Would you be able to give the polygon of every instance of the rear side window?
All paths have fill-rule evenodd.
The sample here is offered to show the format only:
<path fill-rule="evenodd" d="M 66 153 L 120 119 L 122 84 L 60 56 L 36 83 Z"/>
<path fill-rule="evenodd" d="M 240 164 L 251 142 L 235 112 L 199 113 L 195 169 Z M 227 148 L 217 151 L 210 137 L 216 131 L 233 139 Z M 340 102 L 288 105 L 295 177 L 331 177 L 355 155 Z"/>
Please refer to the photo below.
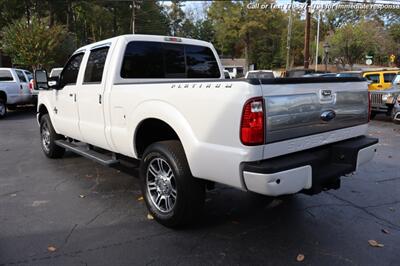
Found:
<path fill-rule="evenodd" d="M 151 42 L 134 41 L 129 43 L 126 48 L 121 69 L 121 77 L 124 78 L 220 78 L 220 73 L 218 63 L 211 49 L 207 47 L 171 43 Z"/>
<path fill-rule="evenodd" d="M 164 78 L 163 54 L 162 43 L 152 42 L 130 42 L 126 48 L 121 71 L 121 78 Z"/>
<path fill-rule="evenodd" d="M 12 81 L 14 80 L 12 75 L 10 71 L 8 70 L 0 70 L 0 81 Z"/>
<path fill-rule="evenodd" d="M 100 48 L 90 51 L 90 53 L 85 71 L 84 78 L 84 82 L 87 83 L 101 83 L 104 69 L 105 62 L 106 60 L 109 47 L 102 47 L 104 48 Z"/>
<path fill-rule="evenodd" d="M 25 76 L 22 71 L 18 70 L 15 71 L 21 83 L 22 82 L 24 83 L 28 82 Z"/>
<path fill-rule="evenodd" d="M 391 83 L 395 77 L 397 75 L 394 73 L 386 73 L 382 74 L 384 75 L 384 82 L 387 83 Z"/>
<path fill-rule="evenodd" d="M 33 74 L 27 71 L 24 71 L 25 75 L 27 76 L 28 80 L 32 80 L 33 78 Z"/>
<path fill-rule="evenodd" d="M 82 60 L 84 54 L 80 52 L 80 54 L 73 55 L 69 60 L 63 69 L 62 74 L 61 72 L 60 80 L 61 86 L 70 85 L 76 84 L 79 71 Z"/>
<path fill-rule="evenodd" d="M 364 76 L 369 80 L 373 82 L 371 83 L 379 83 L 379 74 L 370 74 L 372 75 L 368 75 Z"/>

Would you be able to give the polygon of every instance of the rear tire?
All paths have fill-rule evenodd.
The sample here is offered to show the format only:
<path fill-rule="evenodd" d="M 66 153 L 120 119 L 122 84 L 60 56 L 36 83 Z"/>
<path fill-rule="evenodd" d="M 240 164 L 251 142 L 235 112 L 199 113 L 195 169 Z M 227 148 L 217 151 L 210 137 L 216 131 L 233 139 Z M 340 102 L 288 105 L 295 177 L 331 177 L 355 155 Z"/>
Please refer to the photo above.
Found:
<path fill-rule="evenodd" d="M 52 125 L 50 118 L 48 114 L 46 114 L 41 117 L 40 122 L 40 126 L 41 146 L 43 151 L 46 156 L 53 159 L 56 158 L 60 158 L 64 155 L 65 151 L 65 149 L 55 144 L 55 140 L 63 139 L 63 136 L 60 135 L 56 133 Z"/>
<path fill-rule="evenodd" d="M 0 98 L 0 119 L 4 118 L 7 114 L 7 109 L 5 100 Z"/>
<path fill-rule="evenodd" d="M 205 182 L 199 179 L 194 178 L 190 171 L 183 148 L 180 141 L 162 141 L 151 144 L 144 152 L 140 168 L 141 188 L 148 209 L 152 216 L 160 223 L 168 227 L 176 227 L 192 223 L 195 219 L 199 217 L 203 210 L 205 198 Z"/>

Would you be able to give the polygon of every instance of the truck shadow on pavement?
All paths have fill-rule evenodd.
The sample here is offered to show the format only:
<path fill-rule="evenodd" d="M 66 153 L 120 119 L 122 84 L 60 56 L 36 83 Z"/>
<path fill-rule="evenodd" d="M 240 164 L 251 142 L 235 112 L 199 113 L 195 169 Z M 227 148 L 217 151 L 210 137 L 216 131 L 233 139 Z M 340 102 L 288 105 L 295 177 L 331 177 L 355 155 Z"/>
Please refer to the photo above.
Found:
<path fill-rule="evenodd" d="M 5 121 L 20 120 L 25 120 L 33 116 L 36 116 L 36 107 L 32 106 L 27 106 L 25 107 L 19 107 L 14 110 L 8 110 L 6 117 L 1 120 L 0 121 L 5 120 Z"/>

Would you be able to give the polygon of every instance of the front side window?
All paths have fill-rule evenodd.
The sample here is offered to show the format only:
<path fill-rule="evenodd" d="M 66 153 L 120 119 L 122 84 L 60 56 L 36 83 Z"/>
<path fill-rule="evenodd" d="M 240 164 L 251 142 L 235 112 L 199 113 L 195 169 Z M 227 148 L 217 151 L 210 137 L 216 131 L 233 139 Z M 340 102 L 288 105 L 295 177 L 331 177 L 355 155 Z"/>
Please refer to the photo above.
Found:
<path fill-rule="evenodd" d="M 72 85 L 76 84 L 79 71 L 80 67 L 83 57 L 84 53 L 80 53 L 72 56 L 63 69 L 62 74 L 61 72 L 60 81 L 61 87 L 68 85 Z"/>
<path fill-rule="evenodd" d="M 26 79 L 26 78 L 22 71 L 18 70 L 15 71 L 20 81 L 20 82 L 24 83 L 28 82 Z"/>
<path fill-rule="evenodd" d="M 368 75 L 364 76 L 369 80 L 373 82 L 371 83 L 379 83 L 379 74 L 370 74 L 372 75 Z"/>
<path fill-rule="evenodd" d="M 124 78 L 220 78 L 220 72 L 218 63 L 211 49 L 207 47 L 192 45 L 188 45 L 172 43 L 151 42 L 141 41 L 133 41 L 127 44 L 121 68 L 121 77 Z"/>
<path fill-rule="evenodd" d="M 13 81 L 13 77 L 10 71 L 8 70 L 0 70 L 0 81 Z"/>
<path fill-rule="evenodd" d="M 84 78 L 84 83 L 101 83 L 104 69 L 105 62 L 106 60 L 109 47 L 102 47 L 104 48 L 100 48 L 90 51 L 90 53 L 85 71 Z"/>

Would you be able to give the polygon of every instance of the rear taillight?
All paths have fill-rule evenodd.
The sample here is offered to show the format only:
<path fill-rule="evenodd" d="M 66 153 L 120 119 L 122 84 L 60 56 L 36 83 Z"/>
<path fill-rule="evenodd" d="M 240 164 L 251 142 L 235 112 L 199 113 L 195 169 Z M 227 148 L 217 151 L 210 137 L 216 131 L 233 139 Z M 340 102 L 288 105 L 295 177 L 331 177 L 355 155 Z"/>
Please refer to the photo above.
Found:
<path fill-rule="evenodd" d="M 29 90 L 33 91 L 32 90 L 34 89 L 34 81 L 32 78 L 29 83 Z"/>
<path fill-rule="evenodd" d="M 242 115 L 240 133 L 240 138 L 242 143 L 249 146 L 254 145 L 259 145 L 264 144 L 264 126 L 265 122 L 264 111 L 264 102 L 263 98 L 259 97 L 257 98 L 253 98 L 247 101 L 244 106 Z"/>
<path fill-rule="evenodd" d="M 371 116 L 371 98 L 372 96 L 370 92 L 368 92 L 368 122 L 370 122 Z"/>

